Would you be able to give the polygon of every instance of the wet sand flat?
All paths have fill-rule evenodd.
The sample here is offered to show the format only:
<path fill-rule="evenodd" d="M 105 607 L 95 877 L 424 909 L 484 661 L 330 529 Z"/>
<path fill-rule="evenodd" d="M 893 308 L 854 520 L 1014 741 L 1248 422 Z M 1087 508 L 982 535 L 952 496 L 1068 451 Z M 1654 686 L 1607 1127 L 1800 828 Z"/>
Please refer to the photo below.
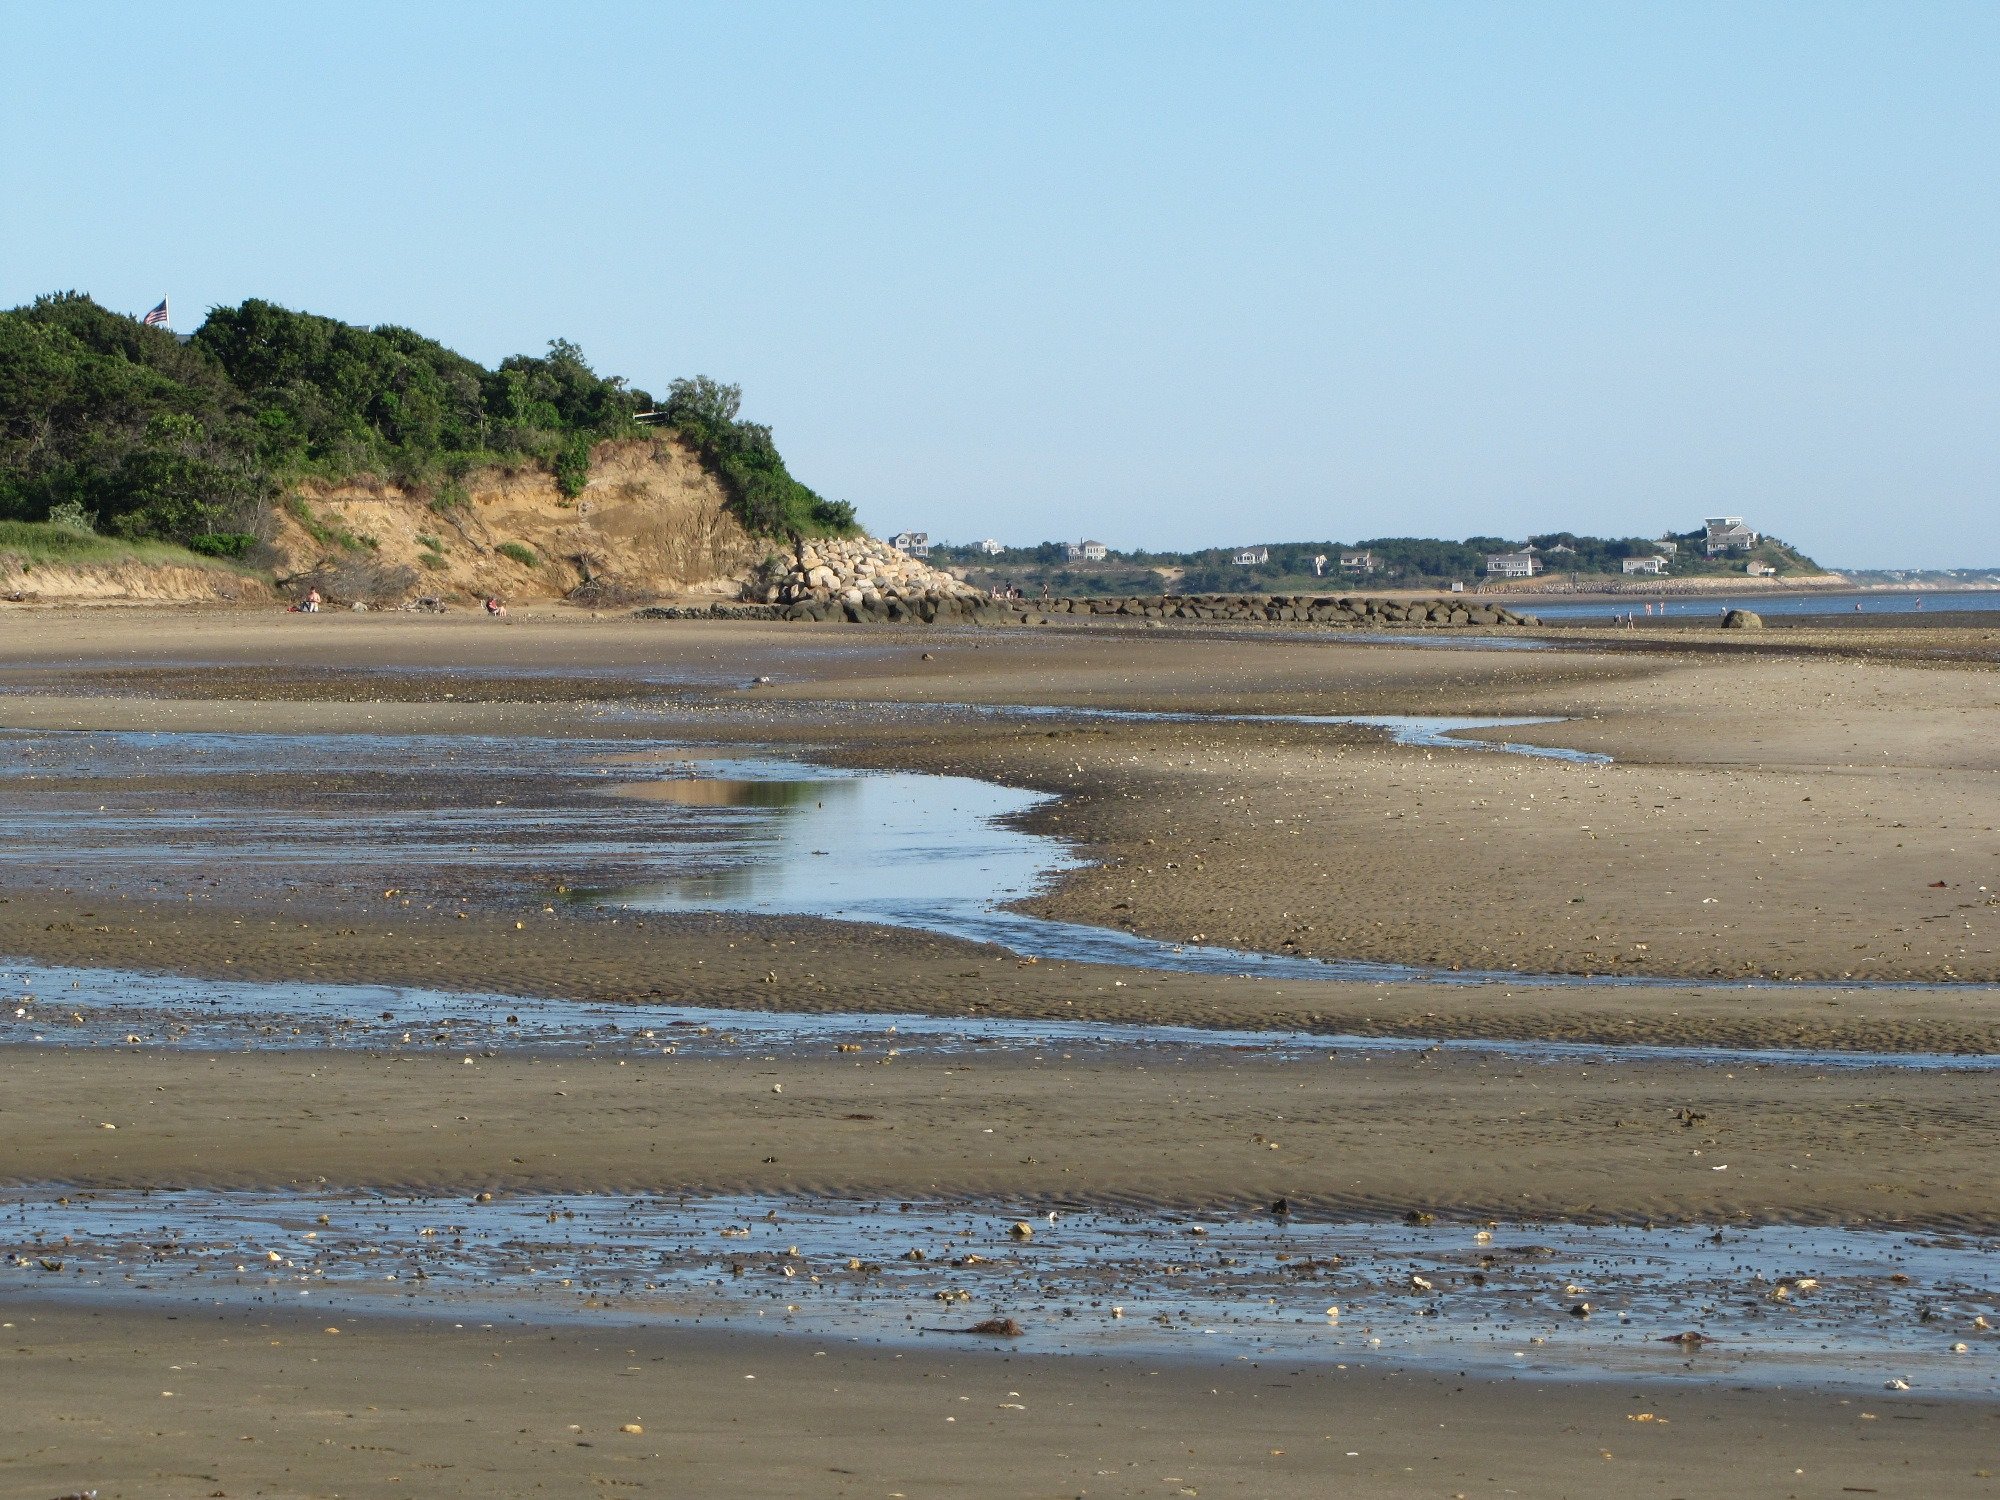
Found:
<path fill-rule="evenodd" d="M 899 745 L 896 763 L 986 776 L 1067 794 L 1034 825 L 1083 837 L 1102 858 L 1033 909 L 1181 940 L 1198 933 L 1243 947 L 1501 969 L 1834 979 L 1852 977 L 1992 980 L 2000 971 L 2000 805 L 1996 805 L 2000 704 L 1988 671 L 1761 660 L 1675 663 L 1644 681 L 1487 684 L 1437 711 L 1544 714 L 1565 722 L 1506 730 L 1503 737 L 1611 755 L 1607 766 L 1333 743 L 1306 726 L 1090 724 L 989 731 L 976 742 Z M 1366 712 L 1374 691 L 1338 692 L 1330 683 L 1323 712 Z"/>
<path fill-rule="evenodd" d="M 1393 1034 L 1927 1051 L 1995 1050 L 2000 950 L 1990 921 L 1999 762 L 1991 672 L 1976 663 L 1919 664 L 1731 650 L 1460 652 L 1213 632 L 878 631 L 659 625 L 523 616 L 509 623 L 219 613 L 0 617 L 0 727 L 691 742 L 732 753 L 768 745 L 832 766 L 944 771 L 1055 795 L 1023 820 L 1091 862 L 1026 904 L 1033 913 L 1183 942 L 1423 964 L 1440 980 L 1376 984 L 1281 982 L 1040 961 L 906 928 L 564 904 L 562 860 L 483 870 L 477 857 L 428 862 L 375 884 L 367 837 L 346 884 L 262 878 L 226 845 L 209 871 L 0 863 L 0 954 L 115 970 L 811 1012 L 994 1015 Z M 1281 1196 L 1296 1212 L 1368 1221 L 1418 1211 L 1447 1222 L 1549 1220 L 1928 1227 L 1986 1233 L 2000 1221 L 1985 1075 L 1639 1060 L 1527 1064 L 1452 1052 L 1331 1058 L 1093 1049 L 995 1057 L 814 1053 L 527 1056 L 413 1037 L 407 1049 L 201 1053 L 140 1044 L 65 1046 L 59 1016 L 38 1042 L 0 1033 L 0 1127 L 15 1191 L 231 1187 L 467 1194 L 763 1191 L 824 1196 L 1254 1212 Z M 1221 1408 L 1256 1364 L 814 1344 L 683 1330 L 445 1327 L 437 1318 L 341 1319 L 341 1333 L 242 1310 L 52 1301 L 36 1269 L 8 1273 L 0 1316 L 28 1375 L 4 1474 L 40 1493 L 491 1493 L 627 1485 L 662 1493 L 1990 1493 L 1991 1405 L 1626 1381 L 1565 1386 L 1321 1364 L 1287 1370 Z M 1506 732 L 1614 757 L 1609 766 L 1390 744 L 1350 729 L 1268 723 L 1014 722 L 1005 716 L 899 705 L 1028 704 L 1207 713 L 1427 713 L 1567 721 Z M 366 801 L 382 822 L 459 797 L 448 778 L 399 804 L 359 771 L 203 778 L 155 767 L 120 776 L 115 791 L 145 806 L 227 807 L 277 821 Z M 923 1392 L 986 1380 L 1023 1393 L 1031 1370 L 1048 1394 L 998 1395 L 976 1445 L 924 1420 Z M 1659 987 L 1441 982 L 1453 967 L 1685 979 Z M 9 783 L 17 808 L 90 796 L 78 780 Z M 743 1391 L 790 1381 L 782 1412 L 757 1408 Z M 1941 988 L 1842 987 L 1842 978 L 1934 982 Z M 617 1410 L 651 1378 L 660 1404 Z"/>
<path fill-rule="evenodd" d="M 276 982 L 289 979 L 414 986 L 601 1001 L 723 1005 L 757 1011 L 925 1013 L 1292 1030 L 1330 1034 L 1951 1053 L 2000 1050 L 2000 997 L 1991 990 L 1855 990 L 1809 984 L 1773 989 L 1575 985 L 1298 982 L 1163 973 L 1022 958 L 906 929 L 799 919 L 602 915 L 521 901 L 494 913 L 394 894 L 329 910 L 319 899 L 273 889 L 261 903 L 220 907 L 199 889 L 192 900 L 146 900 L 75 889 L 16 889 L 0 901 L 0 953 L 52 963 Z"/>
<path fill-rule="evenodd" d="M 1690 1065 L 1534 1064 L 1455 1054 L 1341 1054 L 1322 1060 L 1104 1053 L 984 1058 L 891 1055 L 898 1039 L 885 1034 L 858 1054 L 723 1058 L 516 1058 L 451 1047 L 386 1056 L 322 1053 L 213 1054 L 16 1047 L 0 1050 L 0 1128 L 6 1135 L 5 1181 L 113 1188 L 354 1188 L 467 1196 L 478 1191 L 784 1193 L 845 1197 L 982 1197 L 1037 1212 L 1063 1204 L 1262 1212 L 1277 1198 L 1318 1218 L 1387 1218 L 1418 1210 L 1454 1220 L 1557 1218 L 1620 1223 L 1864 1223 L 2000 1231 L 2000 1106 L 1987 1078 Z"/>
<path fill-rule="evenodd" d="M 1833 1497 L 1855 1494 L 1989 1495 L 1993 1421 L 1986 1405 L 1885 1392 L 1878 1398 L 1750 1391 L 1720 1403 L 1703 1391 L 1623 1383 L 1469 1382 L 1442 1375 L 1272 1362 L 1013 1356 L 881 1348 L 779 1336 L 473 1324 L 225 1309 L 107 1311 L 18 1299 L 5 1307 L 5 1366 L 13 1386 L 0 1478 L 11 1493 L 52 1496 L 94 1486 L 106 1500 L 223 1494 L 387 1496 L 629 1492 L 688 1495 L 1249 1496 L 1267 1497 L 1640 1494 Z"/>
<path fill-rule="evenodd" d="M 1064 796 L 1030 825 L 1072 839 L 1099 868 L 1074 875 L 1032 908 L 1052 917 L 1273 951 L 1506 970 L 1819 979 L 2000 980 L 2000 816 L 1993 805 L 2000 707 L 1988 669 L 1788 658 L 1451 652 L 1331 643 L 1054 636 L 1027 630 L 942 633 L 681 627 L 578 623 L 491 630 L 362 618 L 310 639 L 262 624 L 284 658 L 359 648 L 388 666 L 507 658 L 538 672 L 652 656 L 648 671 L 777 676 L 769 687 L 712 689 L 700 706 L 635 725 L 630 703 L 444 700 L 441 678 L 426 701 L 377 701 L 334 671 L 301 702 L 49 698 L 23 692 L 0 703 L 0 723 L 385 730 L 660 733 L 667 719 L 692 737 L 806 748 L 826 760 L 982 776 Z M 1353 742 L 1354 735 L 1302 725 L 940 722 L 930 718 L 816 722 L 814 706 L 901 702 L 1029 703 L 1211 712 L 1545 714 L 1568 722 L 1507 731 L 1509 737 L 1611 754 L 1603 768 Z M 254 651 L 260 632 L 218 622 L 191 644 L 218 658 Z M 0 638 L 0 653 L 44 671 L 54 651 Z M 231 668 L 232 692 L 256 692 Z"/>

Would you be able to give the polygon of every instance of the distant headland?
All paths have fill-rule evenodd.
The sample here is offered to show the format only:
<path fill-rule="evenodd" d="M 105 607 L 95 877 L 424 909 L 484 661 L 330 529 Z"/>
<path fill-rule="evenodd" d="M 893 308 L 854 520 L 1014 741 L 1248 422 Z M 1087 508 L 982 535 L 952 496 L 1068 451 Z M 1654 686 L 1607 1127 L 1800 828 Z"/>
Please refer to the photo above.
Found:
<path fill-rule="evenodd" d="M 1797 549 L 1734 516 L 1713 516 L 1687 531 L 1651 537 L 1606 538 L 1561 531 L 1518 539 L 1476 535 L 1460 541 L 1407 537 L 1274 543 L 1183 552 L 1117 551 L 1095 541 L 1046 542 L 1033 546 L 1008 546 L 992 539 L 960 545 L 934 544 L 922 533 L 902 533 L 897 543 L 980 584 L 1077 596 L 1168 592 L 1173 594 L 1421 591 L 1456 588 L 1528 592 L 1677 587 L 1704 589 L 1755 583 L 1837 583 L 1843 581 Z"/>

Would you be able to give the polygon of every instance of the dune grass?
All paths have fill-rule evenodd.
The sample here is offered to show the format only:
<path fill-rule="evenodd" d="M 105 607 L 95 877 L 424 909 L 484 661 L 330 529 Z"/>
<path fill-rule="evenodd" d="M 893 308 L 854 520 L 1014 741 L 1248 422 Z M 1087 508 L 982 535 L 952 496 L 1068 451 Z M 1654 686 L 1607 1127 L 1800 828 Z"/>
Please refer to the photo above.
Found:
<path fill-rule="evenodd" d="M 256 572 L 244 565 L 201 555 L 176 544 L 151 540 L 127 540 L 93 535 L 45 523 L 0 520 L 0 556 L 15 559 L 24 567 L 79 565 L 114 565 L 123 563 L 168 564 L 238 573 Z"/>

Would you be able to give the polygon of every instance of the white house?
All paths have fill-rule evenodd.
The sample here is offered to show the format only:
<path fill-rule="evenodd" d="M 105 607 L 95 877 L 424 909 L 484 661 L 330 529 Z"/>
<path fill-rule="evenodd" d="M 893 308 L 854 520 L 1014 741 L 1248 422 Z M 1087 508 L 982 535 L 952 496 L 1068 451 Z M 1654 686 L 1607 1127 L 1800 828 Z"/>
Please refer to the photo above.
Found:
<path fill-rule="evenodd" d="M 1709 556 L 1731 551 L 1747 551 L 1756 546 L 1760 536 L 1739 517 L 1716 517 L 1705 519 L 1705 553 Z"/>
<path fill-rule="evenodd" d="M 1663 554 L 1642 557 L 1629 557 L 1622 560 L 1622 570 L 1625 575 L 1645 574 L 1658 576 L 1665 572 L 1668 560 Z"/>
<path fill-rule="evenodd" d="M 1269 561 L 1269 551 L 1267 547 L 1253 547 L 1239 550 L 1232 556 L 1232 563 L 1241 566 L 1249 566 L 1265 564 Z"/>
<path fill-rule="evenodd" d="M 1774 566 L 1752 559 L 1746 565 L 1746 573 L 1753 577 L 1774 577 L 1778 571 Z"/>
<path fill-rule="evenodd" d="M 1339 562 L 1341 570 L 1347 572 L 1357 572 L 1371 576 L 1377 564 L 1370 551 L 1342 552 Z"/>
<path fill-rule="evenodd" d="M 1489 575 L 1507 578 L 1530 578 L 1543 569 L 1542 564 L 1533 547 L 1529 546 L 1517 552 L 1485 556 L 1485 570 Z"/>
<path fill-rule="evenodd" d="M 1071 560 L 1099 561 L 1107 558 L 1108 550 L 1105 544 L 1090 539 L 1077 542 L 1064 544 L 1066 556 Z"/>
<path fill-rule="evenodd" d="M 913 556 L 928 556 L 931 550 L 931 542 L 926 532 L 902 531 L 891 538 L 891 545 Z"/>
<path fill-rule="evenodd" d="M 998 555 L 1006 550 L 1004 545 L 996 539 L 989 538 L 981 540 L 978 544 L 979 550 L 986 555 Z"/>

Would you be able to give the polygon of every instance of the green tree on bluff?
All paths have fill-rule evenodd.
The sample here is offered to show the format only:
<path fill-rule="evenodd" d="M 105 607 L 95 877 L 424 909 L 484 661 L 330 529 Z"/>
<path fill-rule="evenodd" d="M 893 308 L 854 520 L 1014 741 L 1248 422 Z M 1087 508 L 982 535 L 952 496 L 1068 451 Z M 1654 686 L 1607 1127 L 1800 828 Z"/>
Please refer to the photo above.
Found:
<path fill-rule="evenodd" d="M 484 462 L 538 462 L 570 496 L 582 490 L 595 442 L 645 432 L 634 418 L 656 402 L 620 378 L 598 375 L 575 343 L 555 339 L 542 356 L 513 355 L 491 370 L 407 328 L 359 327 L 256 299 L 213 311 L 189 341 L 102 308 L 85 295 L 64 292 L 0 314 L 0 518 L 39 519 L 67 501 L 97 514 L 108 530 L 187 541 L 217 532 L 251 530 L 260 508 L 301 476 L 379 476 L 416 486 L 436 485 Z M 750 529 L 777 534 L 851 530 L 852 508 L 822 499 L 788 473 L 767 428 L 739 421 L 740 390 L 702 377 L 675 383 L 668 416 L 715 469 Z"/>
<path fill-rule="evenodd" d="M 231 443 L 215 441 L 200 421 L 182 413 L 164 412 L 149 419 L 144 441 L 125 454 L 108 487 L 95 497 L 104 502 L 116 501 L 123 507 L 111 522 L 111 530 L 128 537 L 163 537 L 186 541 L 230 529 L 239 519 L 253 512 L 276 491 L 266 474 Z"/>
<path fill-rule="evenodd" d="M 772 535 L 840 534 L 854 530 L 855 518 L 851 504 L 826 500 L 790 475 L 767 426 L 740 421 L 741 387 L 698 376 L 671 381 L 664 413 L 668 422 L 690 440 L 720 473 L 746 526 L 754 532 Z"/>
<path fill-rule="evenodd" d="M 62 293 L 0 316 L 0 517 L 37 520 L 66 502 L 101 517 L 114 532 L 186 539 L 254 509 L 270 491 L 253 458 L 249 413 L 223 373 L 201 351 L 183 347 L 173 335 L 109 312 L 76 293 Z"/>
<path fill-rule="evenodd" d="M 741 386 L 718 382 L 706 376 L 672 380 L 665 411 L 669 421 L 680 427 L 713 430 L 728 428 L 736 423 L 741 407 Z"/>

